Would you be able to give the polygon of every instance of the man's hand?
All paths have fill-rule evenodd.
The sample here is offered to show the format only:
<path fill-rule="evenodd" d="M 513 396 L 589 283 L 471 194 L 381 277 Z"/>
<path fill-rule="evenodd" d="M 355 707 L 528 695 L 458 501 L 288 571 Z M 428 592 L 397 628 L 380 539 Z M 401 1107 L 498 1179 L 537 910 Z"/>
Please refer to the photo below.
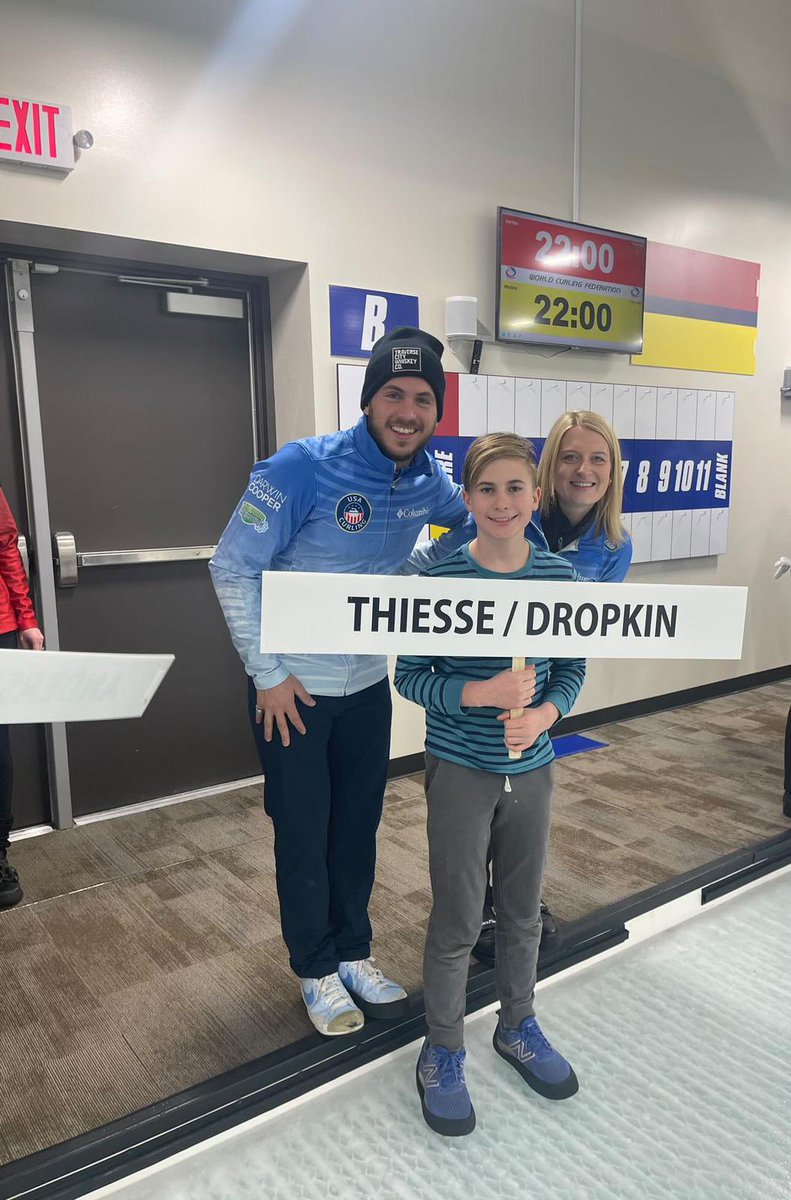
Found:
<path fill-rule="evenodd" d="M 511 717 L 510 711 L 501 713 L 497 719 L 504 723 L 504 739 L 508 749 L 519 753 L 531 747 L 542 733 L 548 730 L 559 718 L 559 713 L 554 704 L 547 702 L 534 708 L 527 709 L 520 717 Z"/>
<path fill-rule="evenodd" d="M 273 737 L 274 724 L 276 723 L 283 747 L 288 747 L 290 743 L 289 721 L 299 733 L 305 735 L 306 729 L 297 707 L 297 700 L 309 706 L 315 706 L 315 701 L 295 676 L 289 675 L 286 680 L 271 688 L 256 691 L 256 723 L 262 724 L 265 741 L 270 742 Z"/>
<path fill-rule="evenodd" d="M 527 707 L 531 702 L 536 690 L 536 665 L 528 664 L 523 671 L 506 670 L 487 680 L 471 681 L 465 684 L 461 700 L 462 707 L 489 707 L 515 709 Z"/>
<path fill-rule="evenodd" d="M 18 632 L 18 640 L 20 648 L 30 650 L 39 651 L 43 649 L 44 641 L 44 636 L 39 628 L 34 627 Z"/>

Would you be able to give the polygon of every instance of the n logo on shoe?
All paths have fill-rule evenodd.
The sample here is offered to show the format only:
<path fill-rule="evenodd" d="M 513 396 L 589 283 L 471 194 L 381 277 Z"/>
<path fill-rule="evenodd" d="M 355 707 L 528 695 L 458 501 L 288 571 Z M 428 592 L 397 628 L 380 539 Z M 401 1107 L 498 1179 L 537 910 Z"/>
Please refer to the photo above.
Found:
<path fill-rule="evenodd" d="M 438 1073 L 437 1064 L 425 1064 L 422 1069 L 423 1081 L 425 1087 L 437 1087 L 439 1082 L 437 1077 Z"/>

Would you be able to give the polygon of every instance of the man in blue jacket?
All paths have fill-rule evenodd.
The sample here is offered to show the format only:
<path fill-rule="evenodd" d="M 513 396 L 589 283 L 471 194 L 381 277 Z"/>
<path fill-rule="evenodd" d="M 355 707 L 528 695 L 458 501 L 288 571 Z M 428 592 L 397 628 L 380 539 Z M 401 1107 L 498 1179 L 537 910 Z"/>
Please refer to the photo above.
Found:
<path fill-rule="evenodd" d="M 254 468 L 248 486 L 221 539 L 209 569 L 232 639 L 249 675 L 250 707 L 265 780 L 265 810 L 274 823 L 276 872 L 283 935 L 310 1019 L 328 1037 L 352 1032 L 363 1025 L 363 1014 L 391 1018 L 403 1013 L 407 998 L 403 988 L 384 977 L 370 956 L 371 929 L 367 910 L 374 877 L 376 832 L 381 815 L 389 755 L 391 701 L 385 656 L 272 655 L 259 652 L 262 570 L 392 574 L 404 563 L 426 522 L 454 527 L 467 516 L 462 494 L 425 449 L 442 415 L 445 387 L 441 342 L 421 330 L 401 326 L 376 342 L 366 371 L 361 400 L 363 415 L 352 429 L 290 443 Z"/>

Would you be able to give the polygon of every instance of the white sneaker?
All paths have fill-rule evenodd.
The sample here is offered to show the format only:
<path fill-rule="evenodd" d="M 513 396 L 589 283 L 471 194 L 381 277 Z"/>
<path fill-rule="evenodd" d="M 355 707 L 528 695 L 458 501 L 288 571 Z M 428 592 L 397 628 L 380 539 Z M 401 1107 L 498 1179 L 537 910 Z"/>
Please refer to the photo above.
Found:
<path fill-rule="evenodd" d="M 341 962 L 337 970 L 342 983 L 366 1015 L 376 1018 L 389 1020 L 399 1018 L 407 1014 L 408 998 L 406 991 L 395 982 L 386 978 L 375 964 L 373 957 L 361 960 Z"/>
<path fill-rule="evenodd" d="M 300 988 L 309 1018 L 318 1032 L 326 1036 L 338 1036 L 352 1033 L 363 1027 L 364 1015 L 356 1005 L 340 980 L 339 975 L 336 973 L 319 978 L 299 978 Z"/>

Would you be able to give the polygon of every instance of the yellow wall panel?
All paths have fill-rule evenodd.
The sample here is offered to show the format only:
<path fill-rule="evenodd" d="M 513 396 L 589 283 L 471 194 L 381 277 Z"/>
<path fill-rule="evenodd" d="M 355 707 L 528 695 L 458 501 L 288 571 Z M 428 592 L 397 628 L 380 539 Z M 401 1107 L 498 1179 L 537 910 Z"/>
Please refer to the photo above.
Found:
<path fill-rule="evenodd" d="M 644 350 L 642 354 L 632 356 L 632 364 L 750 375 L 756 374 L 755 349 L 757 330 L 754 326 L 736 325 L 646 312 L 644 327 Z"/>

